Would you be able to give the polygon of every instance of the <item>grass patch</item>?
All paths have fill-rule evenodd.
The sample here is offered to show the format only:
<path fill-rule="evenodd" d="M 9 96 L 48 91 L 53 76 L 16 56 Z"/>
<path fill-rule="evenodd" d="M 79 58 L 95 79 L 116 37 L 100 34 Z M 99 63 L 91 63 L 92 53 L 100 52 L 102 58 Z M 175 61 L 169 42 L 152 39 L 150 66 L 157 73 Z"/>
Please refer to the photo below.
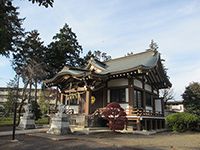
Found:
<path fill-rule="evenodd" d="M 12 117 L 8 117 L 6 118 L 0 118 L 0 126 L 6 126 L 13 125 L 13 118 Z"/>
<path fill-rule="evenodd" d="M 0 118 L 0 126 L 9 126 L 13 125 L 13 118 L 11 117 L 7 117 L 5 118 Z M 48 117 L 44 117 L 44 118 L 39 119 L 36 121 L 35 122 L 35 123 L 40 125 L 44 124 L 48 124 Z M 17 120 L 16 121 L 17 123 Z"/>
<path fill-rule="evenodd" d="M 44 117 L 44 118 L 39 119 L 36 121 L 34 122 L 37 124 L 41 124 L 39 125 L 44 124 L 49 124 L 48 117 Z"/>

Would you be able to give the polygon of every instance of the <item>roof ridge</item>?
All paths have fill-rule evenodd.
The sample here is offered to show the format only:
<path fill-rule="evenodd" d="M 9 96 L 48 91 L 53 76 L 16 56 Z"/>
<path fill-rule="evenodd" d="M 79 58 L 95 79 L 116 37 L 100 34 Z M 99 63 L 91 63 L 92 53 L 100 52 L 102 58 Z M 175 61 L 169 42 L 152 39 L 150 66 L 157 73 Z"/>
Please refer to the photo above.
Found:
<path fill-rule="evenodd" d="M 140 55 L 145 53 L 154 52 L 156 51 L 149 49 L 151 50 L 148 49 L 145 51 L 133 54 L 126 56 L 116 58 L 106 61 L 103 62 L 105 63 L 113 61 L 120 59 L 125 59 L 126 58 L 135 56 Z"/>

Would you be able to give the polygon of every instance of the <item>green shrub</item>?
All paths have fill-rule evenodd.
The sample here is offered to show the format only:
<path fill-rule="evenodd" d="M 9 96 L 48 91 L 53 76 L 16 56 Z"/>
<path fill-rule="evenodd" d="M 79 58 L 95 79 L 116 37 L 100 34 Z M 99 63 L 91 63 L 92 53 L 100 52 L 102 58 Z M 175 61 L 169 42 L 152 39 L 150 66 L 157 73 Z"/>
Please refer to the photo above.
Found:
<path fill-rule="evenodd" d="M 187 130 L 194 130 L 196 128 L 199 121 L 199 120 L 198 116 L 193 114 L 183 112 L 181 113 L 177 113 L 169 115 L 166 118 L 167 124 L 170 129 L 174 131 L 181 132 L 183 132 Z"/>
<path fill-rule="evenodd" d="M 35 120 L 41 119 L 42 115 L 42 113 L 38 104 L 37 101 L 31 101 L 31 103 L 33 111 L 35 118 Z"/>
<path fill-rule="evenodd" d="M 48 117 L 44 117 L 44 118 L 39 119 L 34 123 L 39 124 L 49 124 L 49 118 Z"/>

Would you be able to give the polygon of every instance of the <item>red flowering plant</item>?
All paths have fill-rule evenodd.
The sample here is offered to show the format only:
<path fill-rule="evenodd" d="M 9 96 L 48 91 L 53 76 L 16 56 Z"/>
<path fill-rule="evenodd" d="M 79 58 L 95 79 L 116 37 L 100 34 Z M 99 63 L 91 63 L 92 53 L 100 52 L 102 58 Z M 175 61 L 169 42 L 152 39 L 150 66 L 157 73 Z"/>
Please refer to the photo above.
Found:
<path fill-rule="evenodd" d="M 109 128 L 115 132 L 115 130 L 123 130 L 125 126 L 126 128 L 127 126 L 127 121 L 126 114 L 124 110 L 118 103 L 114 102 L 113 102 L 109 104 L 101 110 L 101 115 L 104 119 L 108 120 L 108 124 L 107 124 Z"/>

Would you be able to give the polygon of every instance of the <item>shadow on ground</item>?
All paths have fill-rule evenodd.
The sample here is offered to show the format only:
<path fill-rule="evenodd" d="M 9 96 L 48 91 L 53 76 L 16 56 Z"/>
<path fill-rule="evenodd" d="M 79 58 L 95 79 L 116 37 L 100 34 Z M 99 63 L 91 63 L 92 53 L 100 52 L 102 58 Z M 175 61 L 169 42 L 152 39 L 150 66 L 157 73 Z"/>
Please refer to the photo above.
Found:
<path fill-rule="evenodd" d="M 76 150 L 184 150 L 190 150 L 188 149 L 195 150 L 199 150 L 199 145 L 178 145 L 173 145 L 173 143 L 164 144 L 163 137 L 166 137 L 166 133 L 164 136 L 155 135 L 157 136 L 141 136 L 127 135 L 127 137 L 120 134 L 114 135 L 116 134 L 110 134 L 110 137 L 106 134 L 99 134 L 93 135 L 88 137 L 87 135 L 82 135 L 76 136 L 72 135 L 72 137 L 79 137 L 77 138 L 69 138 L 59 141 L 57 141 L 46 138 L 42 135 L 43 137 L 38 136 L 39 135 L 38 133 L 37 136 L 32 135 L 17 135 L 15 138 L 19 140 L 15 142 L 11 142 L 11 136 L 8 136 L 0 137 L 0 150 L 36 150 L 34 149 L 41 150 Z M 154 143 L 155 139 L 156 141 L 160 138 L 161 141 L 157 144 Z M 152 143 L 152 141 L 147 144 L 148 143 L 142 143 L 150 140 L 150 139 L 154 141 Z M 172 140 L 173 134 L 172 136 L 168 136 L 168 139 Z M 175 139 L 176 141 L 177 137 L 176 135 L 173 140 Z M 50 135 L 45 134 L 43 135 L 48 136 Z M 197 138 L 199 134 L 196 134 Z M 136 142 L 137 139 L 140 142 Z M 177 141 L 174 142 L 177 143 Z"/>

